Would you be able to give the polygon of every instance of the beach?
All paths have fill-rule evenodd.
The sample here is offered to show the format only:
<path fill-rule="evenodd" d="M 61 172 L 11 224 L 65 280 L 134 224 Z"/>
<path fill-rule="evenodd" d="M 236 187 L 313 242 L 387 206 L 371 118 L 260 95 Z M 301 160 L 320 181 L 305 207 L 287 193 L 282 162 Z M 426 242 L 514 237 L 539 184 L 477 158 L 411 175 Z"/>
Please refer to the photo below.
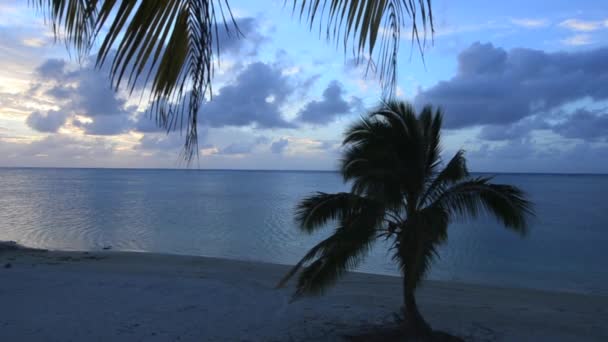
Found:
<path fill-rule="evenodd" d="M 290 266 L 202 257 L 112 251 L 88 252 L 36 251 L 6 248 L 0 252 L 0 341 L 325 341 L 346 340 L 363 332 L 394 324 L 395 316 L 401 305 L 401 278 L 359 273 L 350 273 L 323 296 L 306 298 L 291 302 L 292 284 L 286 288 L 275 289 L 276 283 Z M 469 341 L 608 341 L 608 297 L 521 289 L 491 287 L 448 282 L 426 281 L 417 293 L 422 312 L 433 327 L 461 337 Z"/>

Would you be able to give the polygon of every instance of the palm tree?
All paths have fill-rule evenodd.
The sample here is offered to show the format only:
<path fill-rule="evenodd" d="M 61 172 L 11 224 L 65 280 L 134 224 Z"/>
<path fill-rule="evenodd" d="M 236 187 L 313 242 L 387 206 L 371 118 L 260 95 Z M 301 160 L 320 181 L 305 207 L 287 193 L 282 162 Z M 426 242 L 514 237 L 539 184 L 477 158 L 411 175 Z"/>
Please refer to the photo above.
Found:
<path fill-rule="evenodd" d="M 457 152 L 443 168 L 440 153 L 440 131 L 442 123 L 442 114 L 440 110 L 433 111 L 431 106 L 424 107 L 418 117 L 410 104 L 402 102 L 388 102 L 365 116 L 346 131 L 343 143 L 344 149 L 340 170 L 344 180 L 352 185 L 350 192 L 332 194 L 319 192 L 302 200 L 296 209 L 296 219 L 302 232 L 312 233 L 323 227 L 331 220 L 337 221 L 337 227 L 332 235 L 312 248 L 278 285 L 283 285 L 300 270 L 294 297 L 310 294 L 320 294 L 348 270 L 356 267 L 377 239 L 389 239 L 392 243 L 393 258 L 397 263 L 403 277 L 403 293 L 405 321 L 409 331 L 424 335 L 432 331 L 419 312 L 414 295 L 416 289 L 430 268 L 439 246 L 447 240 L 449 223 L 456 218 L 474 218 L 484 211 L 494 216 L 506 227 L 522 235 L 526 232 L 528 215 L 532 214 L 532 206 L 523 192 L 514 186 L 492 183 L 490 177 L 471 177 L 467 169 L 463 150 Z"/>
<path fill-rule="evenodd" d="M 132 92 L 136 84 L 144 86 L 151 82 L 149 89 L 150 111 L 155 117 L 158 125 L 168 130 L 186 130 L 185 152 L 188 160 L 197 152 L 197 127 L 199 107 L 212 93 L 213 69 L 219 53 L 218 26 L 223 24 L 228 32 L 240 36 L 228 0 L 29 0 L 37 9 L 41 10 L 54 29 L 55 35 L 77 50 L 80 56 L 87 56 L 98 39 L 101 43 L 96 54 L 97 67 L 110 61 L 111 82 L 116 89 L 123 84 Z M 416 42 L 421 49 L 426 41 L 427 28 L 433 31 L 431 0 L 292 0 L 294 14 L 304 17 L 311 30 L 318 23 L 319 32 L 327 38 L 343 45 L 344 51 L 352 47 L 357 61 L 366 60 L 373 69 L 378 61 L 378 74 L 388 97 L 393 93 L 396 76 L 397 56 L 402 27 L 411 30 L 411 42 Z"/>

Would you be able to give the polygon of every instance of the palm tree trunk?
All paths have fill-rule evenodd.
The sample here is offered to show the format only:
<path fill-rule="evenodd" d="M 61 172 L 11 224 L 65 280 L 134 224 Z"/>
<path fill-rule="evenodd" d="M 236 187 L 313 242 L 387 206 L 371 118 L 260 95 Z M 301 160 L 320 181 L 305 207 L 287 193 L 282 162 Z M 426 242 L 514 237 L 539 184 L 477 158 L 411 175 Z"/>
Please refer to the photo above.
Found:
<path fill-rule="evenodd" d="M 418 309 L 414 294 L 414 290 L 409 288 L 407 284 L 406 278 L 404 276 L 404 285 L 403 289 L 404 299 L 404 306 L 405 324 L 406 332 L 414 336 L 425 337 L 431 334 L 432 330 L 428 323 L 424 319 Z"/>

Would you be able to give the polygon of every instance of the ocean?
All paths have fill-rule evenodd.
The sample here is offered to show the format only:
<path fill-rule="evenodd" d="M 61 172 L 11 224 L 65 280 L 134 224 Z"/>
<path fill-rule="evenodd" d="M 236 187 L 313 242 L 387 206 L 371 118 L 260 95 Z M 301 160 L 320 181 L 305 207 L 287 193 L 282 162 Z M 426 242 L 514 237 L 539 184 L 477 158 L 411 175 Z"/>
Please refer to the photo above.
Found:
<path fill-rule="evenodd" d="M 54 249 L 95 251 L 109 247 L 113 250 L 184 254 L 288 264 L 294 264 L 313 244 L 331 233 L 331 226 L 318 234 L 307 235 L 298 231 L 293 220 L 294 208 L 299 199 L 315 191 L 334 192 L 347 190 L 338 173 L 330 172 L 197 170 L 79 169 L 0 168 L 0 240 L 13 240 L 27 246 Z M 608 295 L 608 208 L 605 197 L 608 192 L 608 175 L 506 174 L 495 174 L 495 182 L 517 185 L 528 193 L 535 204 L 536 212 L 529 234 L 523 238 L 503 228 L 491 218 L 481 218 L 474 221 L 453 223 L 449 229 L 449 241 L 442 248 L 428 278 L 507 287 L 518 287 Z M 358 271 L 371 273 L 399 275 L 385 242 L 378 242 Z"/>

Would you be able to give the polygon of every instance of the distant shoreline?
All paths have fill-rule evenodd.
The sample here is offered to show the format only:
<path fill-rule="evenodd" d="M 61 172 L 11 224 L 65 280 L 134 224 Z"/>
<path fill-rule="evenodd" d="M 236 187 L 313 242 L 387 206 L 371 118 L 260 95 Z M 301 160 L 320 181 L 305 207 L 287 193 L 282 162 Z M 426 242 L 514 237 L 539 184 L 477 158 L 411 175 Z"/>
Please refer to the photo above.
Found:
<path fill-rule="evenodd" d="M 349 274 L 324 296 L 289 302 L 293 288 L 274 289 L 277 282 L 290 266 L 212 258 L 129 252 L 76 252 L 42 251 L 12 249 L 0 251 L 0 300 L 8 310 L 0 310 L 0 340 L 34 341 L 43 339 L 60 340 L 99 340 L 128 341 L 141 339 L 194 341 L 247 340 L 258 341 L 277 340 L 333 340 L 369 328 L 393 324 L 393 313 L 399 310 L 401 301 L 401 282 L 398 277 L 353 273 Z M 418 294 L 421 309 L 434 327 L 472 340 L 537 341 L 600 341 L 608 339 L 608 297 L 600 296 L 483 286 L 437 281 L 424 282 Z"/>
<path fill-rule="evenodd" d="M 50 167 L 28 166 L 0 166 L 0 169 L 30 169 L 53 170 L 106 170 L 129 171 L 176 171 L 199 172 L 274 172 L 297 173 L 339 173 L 339 170 L 320 170 L 312 169 L 308 170 L 296 169 L 224 169 L 220 168 L 216 169 L 212 168 L 162 168 L 138 168 L 86 167 Z M 608 173 L 562 173 L 540 172 L 517 172 L 471 171 L 471 174 L 490 175 L 516 175 L 539 176 L 608 176 Z"/>

